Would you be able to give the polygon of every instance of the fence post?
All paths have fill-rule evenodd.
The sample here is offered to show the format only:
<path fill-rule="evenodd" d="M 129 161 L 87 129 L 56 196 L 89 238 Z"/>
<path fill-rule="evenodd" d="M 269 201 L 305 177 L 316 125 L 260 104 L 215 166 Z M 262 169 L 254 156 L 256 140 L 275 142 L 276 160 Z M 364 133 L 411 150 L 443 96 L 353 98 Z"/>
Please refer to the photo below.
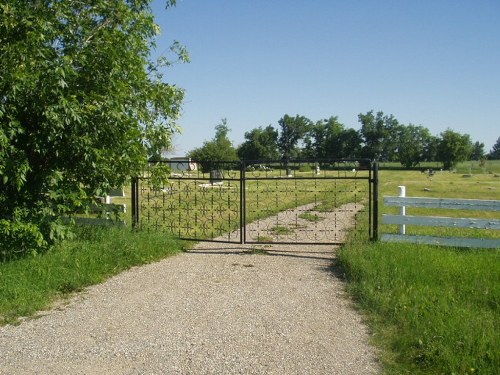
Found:
<path fill-rule="evenodd" d="M 240 165 L 240 244 L 244 244 L 246 241 L 246 191 L 245 193 L 246 185 L 246 163 L 244 159 Z"/>
<path fill-rule="evenodd" d="M 404 186 L 398 186 L 399 190 L 400 188 L 399 197 L 406 197 L 406 187 Z M 406 235 L 406 229 L 405 224 L 401 224 L 400 227 L 400 234 Z M 400 209 L 400 215 L 405 216 L 406 214 L 406 208 L 405 206 L 401 206 Z"/>
<path fill-rule="evenodd" d="M 376 159 L 373 164 L 373 173 L 372 180 L 373 188 L 372 186 L 373 202 L 372 200 L 373 210 L 372 214 L 373 216 L 373 221 L 372 226 L 373 224 L 372 240 L 378 241 L 378 216 L 379 206 L 378 202 L 379 188 L 378 183 L 379 185 L 379 179 L 378 175 L 379 165 Z"/>
<path fill-rule="evenodd" d="M 138 188 L 139 181 L 138 177 L 133 177 L 131 180 L 131 210 L 132 222 L 132 226 L 133 230 L 138 228 L 139 220 L 139 214 L 138 210 L 139 206 L 139 186 Z"/>

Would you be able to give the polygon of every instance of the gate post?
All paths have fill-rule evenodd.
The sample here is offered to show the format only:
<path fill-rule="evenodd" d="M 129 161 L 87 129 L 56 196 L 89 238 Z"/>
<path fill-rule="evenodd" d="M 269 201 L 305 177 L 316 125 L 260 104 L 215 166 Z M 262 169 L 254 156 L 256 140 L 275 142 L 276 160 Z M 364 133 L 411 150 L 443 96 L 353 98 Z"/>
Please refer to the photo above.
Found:
<path fill-rule="evenodd" d="M 373 166 L 373 182 L 372 180 L 373 186 L 373 236 L 372 240 L 377 241 L 378 239 L 378 197 L 379 193 L 378 188 L 379 181 L 378 176 L 378 162 L 379 161 L 375 160 Z"/>
<path fill-rule="evenodd" d="M 137 229 L 137 228 L 139 224 L 139 195 L 138 197 L 139 190 L 138 186 L 139 182 L 139 178 L 137 177 L 132 177 L 131 182 L 131 207 L 132 225 L 132 229 Z"/>
<path fill-rule="evenodd" d="M 240 174 L 240 244 L 244 244 L 246 241 L 246 232 L 245 228 L 246 224 L 246 196 L 245 192 L 246 182 L 246 163 L 244 159 L 240 164 L 240 169 L 241 167 Z"/>

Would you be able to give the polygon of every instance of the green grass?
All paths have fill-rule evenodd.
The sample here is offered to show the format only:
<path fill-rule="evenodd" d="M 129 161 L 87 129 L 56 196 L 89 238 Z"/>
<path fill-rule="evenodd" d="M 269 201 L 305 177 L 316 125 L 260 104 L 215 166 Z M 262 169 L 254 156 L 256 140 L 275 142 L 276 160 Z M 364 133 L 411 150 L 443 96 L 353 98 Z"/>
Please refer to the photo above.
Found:
<path fill-rule="evenodd" d="M 409 244 L 383 243 L 371 243 L 351 234 L 350 240 L 341 250 L 338 258 L 337 271 L 344 275 L 348 283 L 348 289 L 365 315 L 373 333 L 373 341 L 380 351 L 385 374 L 496 374 L 500 364 L 500 251 L 493 249 L 462 249 Z M 431 178 L 424 174 L 414 171 L 391 171 L 381 170 L 380 175 L 380 213 L 396 213 L 399 208 L 383 207 L 382 196 L 398 195 L 398 185 L 406 185 L 407 196 L 422 196 L 452 198 L 500 199 L 500 179 L 493 173 L 479 173 L 467 178 L 458 173 L 438 172 Z M 499 238 L 499 231 L 473 231 L 407 226 L 407 233 L 435 235 L 451 235 Z M 453 216 L 499 218 L 499 212 L 476 212 L 472 211 L 407 209 L 407 214 L 439 216 Z M 398 230 L 393 226 L 381 225 L 380 232 L 388 232 Z M 367 220 L 361 220 L 356 231 L 366 231 L 363 224 Z"/>
<path fill-rule="evenodd" d="M 142 232 L 137 233 L 125 228 L 106 228 L 86 227 L 78 231 L 77 239 L 59 244 L 45 254 L 0 264 L 0 325 L 8 323 L 15 323 L 19 317 L 30 316 L 38 311 L 49 308 L 53 302 L 93 284 L 100 283 L 110 276 L 115 275 L 133 266 L 152 262 L 181 251 L 183 244 L 163 234 Z"/>
<path fill-rule="evenodd" d="M 395 171 L 381 170 L 379 177 L 380 183 L 379 188 L 380 212 L 386 214 L 399 214 L 399 207 L 384 207 L 383 202 L 383 196 L 397 196 L 399 192 L 398 185 L 406 185 L 406 196 L 411 197 L 454 198 L 470 199 L 500 200 L 500 178 L 491 173 L 474 174 L 469 178 L 465 178 L 460 174 L 443 171 L 436 172 L 434 176 L 430 177 L 417 171 Z M 500 238 L 500 230 L 491 230 L 460 228 L 412 226 L 406 225 L 406 234 L 423 235 L 467 237 L 478 238 Z M 500 219 L 500 212 L 489 211 L 454 210 L 411 208 L 406 208 L 406 214 L 420 216 L 437 216 L 494 219 Z M 380 231 L 386 233 L 396 233 L 399 227 L 395 225 L 381 225 Z"/>
<path fill-rule="evenodd" d="M 356 242 L 345 246 L 340 253 L 339 262 L 348 282 L 348 288 L 366 315 L 372 331 L 374 343 L 381 349 L 381 357 L 387 374 L 495 374 L 500 365 L 500 252 L 488 250 L 461 250 L 420 245 L 378 243 L 370 244 Z"/>
<path fill-rule="evenodd" d="M 271 228 L 271 232 L 275 235 L 287 235 L 293 233 L 293 230 L 291 229 L 287 226 L 278 226 L 280 225 Z"/>
<path fill-rule="evenodd" d="M 500 173 L 500 160 L 485 160 L 483 165 L 480 161 L 469 161 L 458 163 L 454 169 L 453 167 L 453 172 L 463 174 L 485 174 Z M 440 171 L 442 168 L 442 163 L 438 162 L 424 162 L 417 167 L 420 169 L 432 169 L 435 171 Z M 380 168 L 392 168 L 401 169 L 403 168 L 400 163 L 394 162 L 380 163 Z"/>
<path fill-rule="evenodd" d="M 309 212 L 304 212 L 306 213 L 299 214 L 299 216 L 298 217 L 311 222 L 317 222 L 322 220 L 325 219 L 321 217 L 316 214 Z"/>
<path fill-rule="evenodd" d="M 273 242 L 273 238 L 269 236 L 258 236 L 257 238 L 257 242 Z"/>

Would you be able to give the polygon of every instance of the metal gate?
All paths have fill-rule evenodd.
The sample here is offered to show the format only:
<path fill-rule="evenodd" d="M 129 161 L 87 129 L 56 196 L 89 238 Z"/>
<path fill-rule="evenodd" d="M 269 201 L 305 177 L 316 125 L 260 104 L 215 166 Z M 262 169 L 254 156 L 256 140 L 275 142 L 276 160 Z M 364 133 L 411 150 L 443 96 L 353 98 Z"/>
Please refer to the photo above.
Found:
<path fill-rule="evenodd" d="M 202 162 L 194 163 L 189 160 L 177 160 L 149 164 L 145 171 L 132 181 L 132 217 L 134 227 L 139 229 L 170 232 L 185 240 L 244 243 L 338 244 L 344 242 L 345 232 L 363 220 L 367 221 L 367 228 L 363 235 L 371 239 L 377 239 L 378 193 L 378 164 L 369 160 L 315 160 L 271 161 Z"/>

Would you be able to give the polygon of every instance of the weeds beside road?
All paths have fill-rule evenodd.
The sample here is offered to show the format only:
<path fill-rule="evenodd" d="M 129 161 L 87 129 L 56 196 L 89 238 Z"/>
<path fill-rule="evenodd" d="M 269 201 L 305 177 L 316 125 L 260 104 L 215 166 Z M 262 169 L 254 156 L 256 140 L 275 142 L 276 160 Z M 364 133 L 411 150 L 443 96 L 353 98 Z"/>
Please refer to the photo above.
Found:
<path fill-rule="evenodd" d="M 40 310 L 47 309 L 54 302 L 90 285 L 100 283 L 110 276 L 115 275 L 133 266 L 149 263 L 180 252 L 184 244 L 164 234 L 143 232 L 133 232 L 125 228 L 82 227 L 77 233 L 77 239 L 63 242 L 51 249 L 47 253 L 0 264 L 0 325 L 15 322 L 20 317 L 32 315 Z"/>
<path fill-rule="evenodd" d="M 348 283 L 348 289 L 367 316 L 373 332 L 374 344 L 383 349 L 381 356 L 388 374 L 495 374 L 500 367 L 500 254 L 497 250 L 468 250 L 409 244 L 379 243 L 354 243 L 347 244 L 340 253 L 340 263 Z"/>

